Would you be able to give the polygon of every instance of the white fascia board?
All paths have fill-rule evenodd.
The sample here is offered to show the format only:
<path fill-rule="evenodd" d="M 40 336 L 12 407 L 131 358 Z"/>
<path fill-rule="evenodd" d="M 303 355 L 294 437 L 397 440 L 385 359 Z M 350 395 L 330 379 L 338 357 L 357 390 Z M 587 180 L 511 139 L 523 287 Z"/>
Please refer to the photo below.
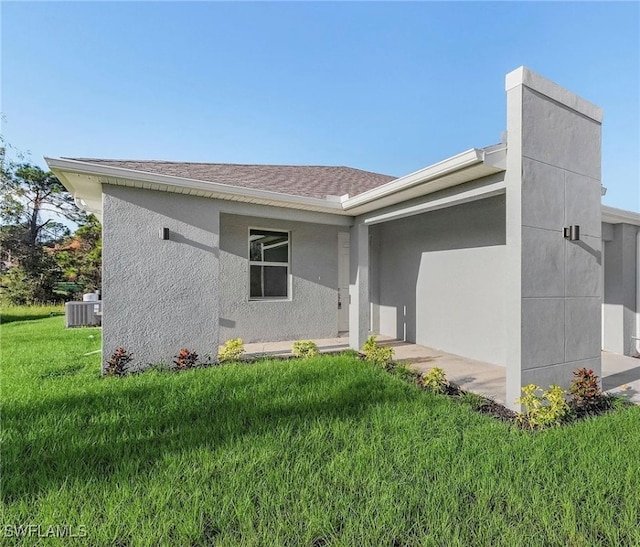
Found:
<path fill-rule="evenodd" d="M 275 192 L 203 181 L 166 175 L 150 173 L 129 169 L 95 164 L 73 160 L 53 158 L 44 158 L 52 170 L 72 172 L 105 177 L 111 177 L 123 180 L 127 179 L 157 184 L 162 184 L 170 187 L 215 193 L 221 196 L 237 197 L 242 196 L 259 202 L 263 201 L 272 204 L 276 202 L 289 207 L 298 205 L 311 207 L 335 214 L 345 214 L 339 199 L 324 199 L 292 195 Z"/>
<path fill-rule="evenodd" d="M 602 217 L 602 222 L 613 224 L 618 224 L 623 223 L 640 226 L 640 213 L 638 212 L 615 208 L 610 206 L 602 205 L 601 211 Z"/>
<path fill-rule="evenodd" d="M 73 160 L 56 158 L 44 158 L 48 165 L 74 195 L 90 203 L 94 214 L 101 215 L 101 202 L 96 198 L 101 195 L 102 183 L 111 180 L 127 186 L 149 184 L 164 186 L 165 191 L 194 191 L 206 193 L 210 197 L 292 208 L 304 209 L 351 217 L 367 213 L 420 196 L 455 186 L 505 170 L 503 163 L 506 147 L 502 144 L 484 149 L 474 148 L 350 198 L 346 196 L 330 196 L 324 199 L 299 196 L 152 173 Z"/>
<path fill-rule="evenodd" d="M 444 191 L 448 195 L 443 195 L 439 192 L 436 197 L 415 205 L 398 209 L 377 215 L 365 217 L 364 223 L 371 225 L 403 218 L 458 205 L 503 194 L 506 192 L 506 184 L 503 180 L 490 183 L 482 183 L 458 192 L 454 192 L 457 188 L 451 188 Z"/>
<path fill-rule="evenodd" d="M 375 188 L 343 201 L 342 205 L 346 211 L 366 204 L 410 188 L 419 184 L 423 184 L 448 174 L 483 162 L 483 156 L 482 150 L 474 148 L 442 161 L 417 171 L 394 180 Z"/>

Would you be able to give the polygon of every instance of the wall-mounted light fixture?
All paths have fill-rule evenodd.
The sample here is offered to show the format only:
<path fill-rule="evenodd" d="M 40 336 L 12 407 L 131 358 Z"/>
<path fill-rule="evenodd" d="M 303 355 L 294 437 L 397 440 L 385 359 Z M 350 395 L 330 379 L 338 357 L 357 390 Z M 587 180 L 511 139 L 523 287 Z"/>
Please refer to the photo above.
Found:
<path fill-rule="evenodd" d="M 164 227 L 162 228 L 161 228 L 159 232 L 159 236 L 161 240 L 169 240 L 169 228 Z"/>
<path fill-rule="evenodd" d="M 572 225 L 564 228 L 564 238 L 573 241 L 580 241 L 580 225 Z"/>

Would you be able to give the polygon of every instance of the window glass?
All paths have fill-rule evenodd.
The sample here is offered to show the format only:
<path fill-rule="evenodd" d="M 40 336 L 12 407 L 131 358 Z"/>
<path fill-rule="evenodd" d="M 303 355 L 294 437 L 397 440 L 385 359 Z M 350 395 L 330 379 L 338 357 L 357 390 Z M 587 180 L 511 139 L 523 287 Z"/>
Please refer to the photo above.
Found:
<path fill-rule="evenodd" d="M 289 232 L 284 232 L 254 229 L 250 229 L 249 236 L 249 262 L 250 266 L 249 295 L 252 299 L 271 298 L 287 298 L 289 283 Z"/>
<path fill-rule="evenodd" d="M 261 266 L 251 265 L 250 294 L 251 298 L 286 298 L 288 295 L 288 268 L 279 266 Z"/>

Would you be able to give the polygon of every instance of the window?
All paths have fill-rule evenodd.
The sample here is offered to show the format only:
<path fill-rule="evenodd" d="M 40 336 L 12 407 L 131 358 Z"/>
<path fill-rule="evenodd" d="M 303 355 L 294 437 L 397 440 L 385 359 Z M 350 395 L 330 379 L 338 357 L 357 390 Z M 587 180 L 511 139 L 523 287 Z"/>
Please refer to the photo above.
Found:
<path fill-rule="evenodd" d="M 250 272 L 249 287 L 249 293 L 250 299 L 280 299 L 289 297 L 289 232 L 255 229 L 249 229 L 249 268 Z"/>

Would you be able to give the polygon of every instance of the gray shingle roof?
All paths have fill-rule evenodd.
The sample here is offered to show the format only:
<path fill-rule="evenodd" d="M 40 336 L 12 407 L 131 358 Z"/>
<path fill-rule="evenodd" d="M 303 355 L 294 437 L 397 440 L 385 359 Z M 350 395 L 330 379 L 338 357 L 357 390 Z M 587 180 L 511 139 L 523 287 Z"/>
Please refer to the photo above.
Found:
<path fill-rule="evenodd" d="M 202 163 L 158 161 L 149 160 L 145 161 L 80 158 L 65 158 L 89 163 L 196 180 L 221 184 L 251 188 L 307 197 L 323 198 L 328 195 L 356 195 L 395 179 L 396 177 L 345 167 L 319 166 L 263 165 Z"/>

